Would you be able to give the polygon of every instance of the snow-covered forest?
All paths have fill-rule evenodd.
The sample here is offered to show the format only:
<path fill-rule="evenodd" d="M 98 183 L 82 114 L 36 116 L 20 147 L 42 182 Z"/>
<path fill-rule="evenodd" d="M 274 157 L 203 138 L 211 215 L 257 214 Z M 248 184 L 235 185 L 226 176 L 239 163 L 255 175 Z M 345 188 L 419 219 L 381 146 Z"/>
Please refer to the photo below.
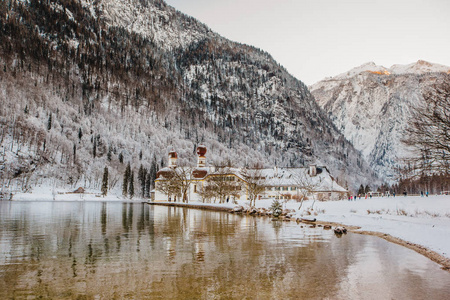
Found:
<path fill-rule="evenodd" d="M 100 189 L 104 166 L 109 168 L 110 188 L 119 187 L 128 161 L 136 172 L 141 165 L 150 172 L 152 163 L 160 167 L 165 164 L 168 151 L 175 148 L 182 164 L 194 163 L 194 151 L 199 142 L 208 146 L 208 162 L 241 166 L 262 163 L 268 166 L 302 166 L 312 162 L 325 164 L 343 185 L 358 186 L 362 183 L 375 183 L 374 176 L 361 156 L 336 128 L 316 103 L 303 83 L 293 77 L 268 54 L 256 48 L 229 41 L 210 31 L 206 26 L 166 5 L 163 1 L 131 1 L 126 5 L 120 1 L 33 0 L 27 1 L 8 0 L 0 2 L 0 146 L 1 186 L 25 191 L 40 183 L 51 182 L 57 185 Z"/>

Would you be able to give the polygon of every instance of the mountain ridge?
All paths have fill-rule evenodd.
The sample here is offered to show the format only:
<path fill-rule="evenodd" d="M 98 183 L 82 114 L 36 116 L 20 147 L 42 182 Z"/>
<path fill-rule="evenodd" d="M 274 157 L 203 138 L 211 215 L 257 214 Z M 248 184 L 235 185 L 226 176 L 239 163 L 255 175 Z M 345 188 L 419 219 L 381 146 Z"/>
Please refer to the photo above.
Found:
<path fill-rule="evenodd" d="M 374 176 L 362 157 L 339 132 L 311 96 L 307 86 L 292 76 L 267 53 L 253 47 L 229 41 L 212 32 L 194 19 L 174 10 L 160 0 L 144 1 L 83 1 L 65 0 L 44 2 L 31 0 L 26 2 L 14 1 L 0 4 L 1 29 L 0 62 L 4 75 L 0 80 L 1 98 L 7 105 L 0 109 L 0 116 L 7 127 L 1 147 L 12 155 L 3 164 L 3 174 L 12 179 L 35 184 L 46 178 L 54 178 L 59 182 L 98 187 L 103 169 L 107 165 L 118 186 L 127 160 L 135 169 L 140 164 L 149 169 L 154 162 L 163 167 L 169 147 L 179 152 L 180 163 L 194 163 L 193 149 L 200 143 L 207 144 L 210 163 L 252 164 L 260 162 L 266 165 L 299 166 L 311 163 L 325 164 L 344 182 L 350 186 L 374 182 Z M 145 24 L 140 9 L 153 17 L 152 29 L 143 34 L 138 32 Z M 40 165 L 27 173 L 25 167 L 17 167 L 19 159 L 27 165 Z M 13 134 L 18 130 L 11 116 L 19 120 L 23 137 Z M 119 11 L 126 3 L 128 7 L 121 16 Z M 163 41 L 162 36 L 168 36 L 174 40 Z M 194 40 L 185 41 L 185 36 L 193 36 Z"/>
<path fill-rule="evenodd" d="M 380 75 L 399 75 L 412 74 L 439 73 L 445 73 L 450 74 L 450 67 L 441 64 L 433 63 L 428 62 L 423 60 L 419 60 L 416 62 L 404 65 L 400 64 L 395 64 L 388 68 L 377 64 L 373 62 L 368 62 L 361 65 L 353 68 L 348 71 L 342 73 L 335 76 L 325 78 L 316 83 L 325 81 L 341 80 L 355 76 L 360 75 L 366 72 L 372 73 Z M 314 90 L 315 83 L 309 86 Z"/>

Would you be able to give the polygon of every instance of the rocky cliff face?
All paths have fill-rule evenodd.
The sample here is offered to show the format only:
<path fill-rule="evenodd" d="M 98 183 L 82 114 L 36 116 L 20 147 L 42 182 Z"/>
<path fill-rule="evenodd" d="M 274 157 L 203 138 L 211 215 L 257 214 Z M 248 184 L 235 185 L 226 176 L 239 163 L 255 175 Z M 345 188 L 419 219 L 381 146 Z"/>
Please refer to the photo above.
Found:
<path fill-rule="evenodd" d="M 363 155 L 373 168 L 383 179 L 394 180 L 396 176 L 395 168 L 403 157 L 410 155 L 408 150 L 401 142 L 403 131 L 411 115 L 409 109 L 423 101 L 422 93 L 429 88 L 439 79 L 443 79 L 444 75 L 450 72 L 450 67 L 419 61 L 409 65 L 397 65 L 387 68 L 370 63 L 366 64 L 334 77 L 323 80 L 311 86 L 311 92 L 320 106 L 325 110 L 336 126 L 344 135 Z"/>

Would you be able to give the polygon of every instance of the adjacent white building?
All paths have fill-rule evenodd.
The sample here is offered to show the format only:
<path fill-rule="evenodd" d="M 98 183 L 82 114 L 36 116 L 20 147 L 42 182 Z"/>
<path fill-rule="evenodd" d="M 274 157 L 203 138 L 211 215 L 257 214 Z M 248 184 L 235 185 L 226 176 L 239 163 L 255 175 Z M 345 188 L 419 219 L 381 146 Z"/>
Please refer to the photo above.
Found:
<path fill-rule="evenodd" d="M 177 167 L 177 153 L 173 151 L 169 153 L 169 166 L 158 171 L 155 186 L 154 201 L 182 201 L 183 196 L 190 202 L 194 201 L 198 202 L 244 200 L 249 200 L 249 184 L 257 184 L 263 186 L 258 193 L 257 200 L 264 199 L 271 199 L 286 200 L 295 199 L 300 200 L 304 197 L 323 201 L 343 199 L 347 197 L 348 191 L 337 183 L 326 167 L 313 165 L 301 168 L 269 168 L 253 169 L 207 166 L 206 161 L 206 147 L 201 145 L 197 149 L 197 167 Z M 167 184 L 173 178 L 180 179 L 176 189 L 170 189 Z M 215 193 L 208 193 L 214 188 Z"/>

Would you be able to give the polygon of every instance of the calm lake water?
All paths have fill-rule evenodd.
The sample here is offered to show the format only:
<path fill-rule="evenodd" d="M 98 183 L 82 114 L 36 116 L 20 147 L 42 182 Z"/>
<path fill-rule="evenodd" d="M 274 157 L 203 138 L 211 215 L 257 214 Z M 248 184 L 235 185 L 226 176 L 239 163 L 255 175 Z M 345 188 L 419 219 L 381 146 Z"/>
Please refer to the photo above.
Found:
<path fill-rule="evenodd" d="M 199 299 L 450 299 L 450 274 L 428 259 L 410 250 L 375 237 L 352 234 L 336 237 L 332 231 L 298 225 L 294 222 L 274 222 L 269 219 L 236 215 L 226 213 L 180 208 L 151 206 L 139 203 L 93 202 L 0 202 L 0 299 Z"/>

